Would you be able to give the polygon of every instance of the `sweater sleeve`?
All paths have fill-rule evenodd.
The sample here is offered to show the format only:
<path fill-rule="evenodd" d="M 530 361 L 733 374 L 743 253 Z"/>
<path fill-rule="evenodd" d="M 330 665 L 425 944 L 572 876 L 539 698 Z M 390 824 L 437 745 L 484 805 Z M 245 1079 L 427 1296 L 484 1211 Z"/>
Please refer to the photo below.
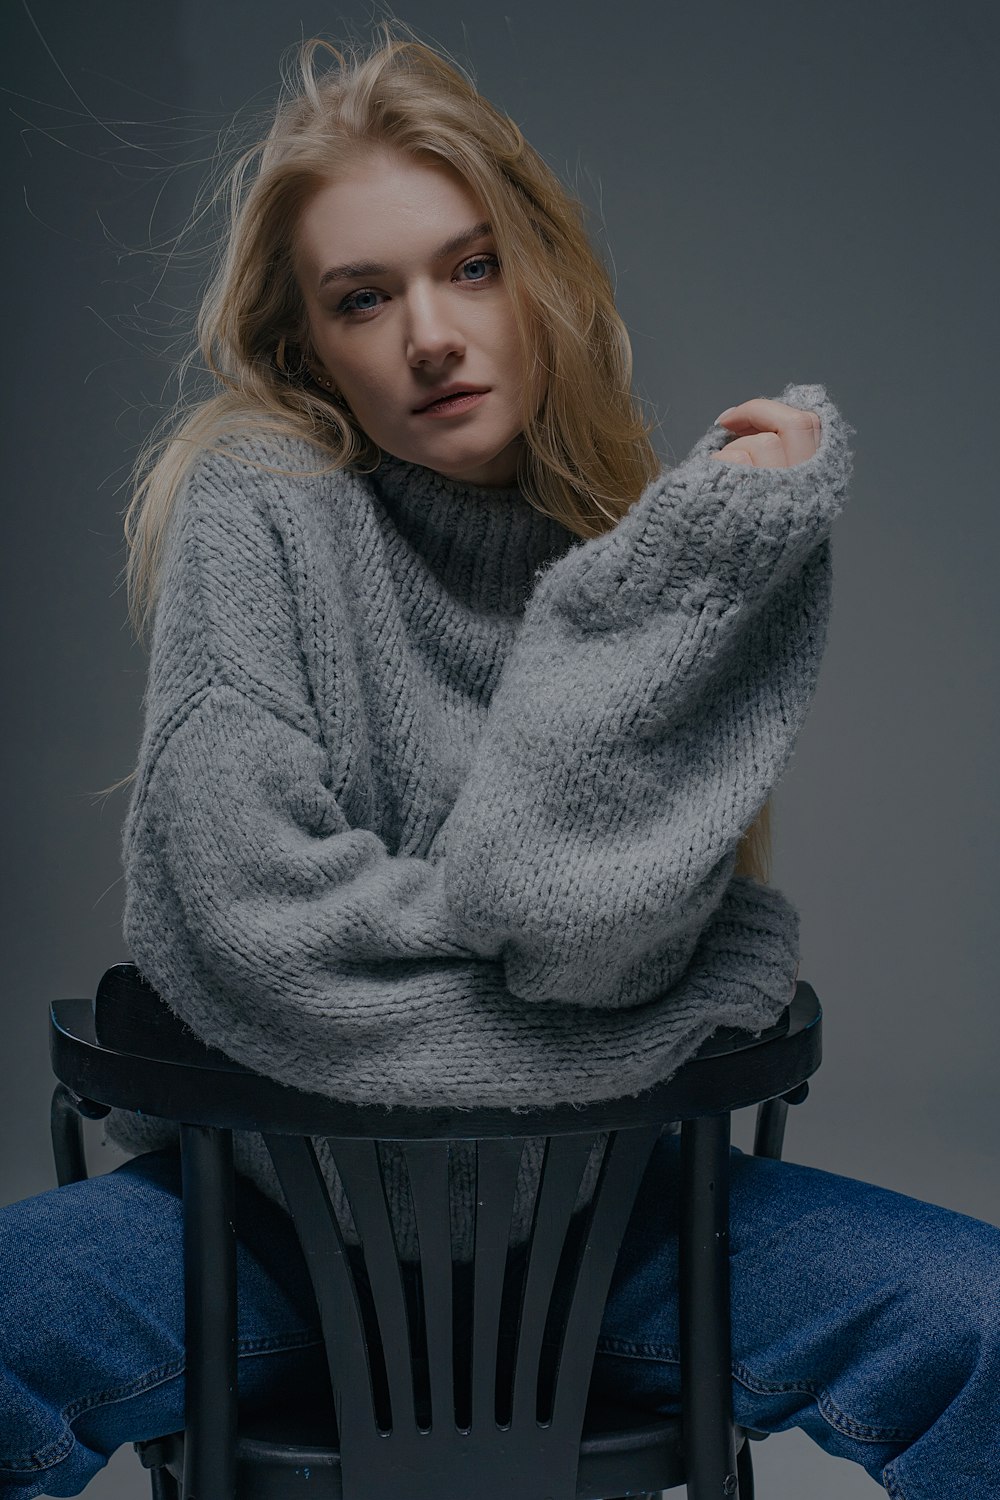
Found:
<path fill-rule="evenodd" d="M 832 587 L 831 527 L 843 504 L 851 473 L 850 428 L 820 385 L 788 385 L 778 399 L 821 416 L 819 449 L 807 460 L 783 469 L 726 464 L 711 457 L 730 436 L 714 424 L 683 462 L 654 480 L 613 530 L 567 553 L 540 575 L 494 696 L 470 773 L 431 850 L 444 858 L 445 894 L 472 944 L 503 959 L 508 986 L 525 1000 L 555 999 L 592 1007 L 639 1004 L 668 989 L 682 974 L 699 933 L 729 887 L 739 843 L 788 765 L 815 689 L 826 639 Z"/>
<path fill-rule="evenodd" d="M 303 732 L 229 687 L 211 687 L 164 746 L 130 836 L 124 929 L 135 963 L 199 1037 L 264 1075 L 345 1099 L 429 1106 L 530 1105 L 542 1096 L 578 1104 L 644 1088 L 669 1075 L 690 1049 L 720 1024 L 757 1029 L 773 1020 L 788 1001 L 798 951 L 798 916 L 779 893 L 743 877 L 733 880 L 677 987 L 645 1007 L 595 1010 L 544 1000 L 529 1005 L 506 986 L 503 960 L 478 955 L 444 895 L 447 862 L 391 854 L 372 832 L 348 827 L 323 779 L 322 754 Z"/>
<path fill-rule="evenodd" d="M 744 470 L 708 461 L 718 428 L 674 472 L 651 486 L 612 533 L 573 550 L 540 577 L 494 695 L 469 778 L 425 857 L 393 854 L 372 830 L 348 826 L 318 727 L 276 531 L 261 508 L 214 468 L 175 523 L 156 618 L 139 773 L 124 829 L 125 937 L 142 972 L 201 1039 L 269 1077 L 364 1103 L 531 1106 L 540 1097 L 577 1104 L 645 1088 L 665 1077 L 718 1025 L 759 1029 L 774 1020 L 788 1000 L 798 957 L 798 915 L 780 891 L 732 874 L 736 844 L 789 756 L 817 671 L 830 586 L 827 535 L 844 481 L 843 428 L 819 387 L 800 387 L 825 420 L 819 455 L 792 470 Z"/>

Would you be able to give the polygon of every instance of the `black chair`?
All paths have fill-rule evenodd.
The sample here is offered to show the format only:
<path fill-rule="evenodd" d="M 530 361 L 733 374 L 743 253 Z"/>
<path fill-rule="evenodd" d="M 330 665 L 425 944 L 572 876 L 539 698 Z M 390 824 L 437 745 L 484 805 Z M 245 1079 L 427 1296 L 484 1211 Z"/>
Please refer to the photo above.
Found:
<path fill-rule="evenodd" d="M 728 1211 L 731 1110 L 758 1105 L 754 1152 L 780 1157 L 787 1105 L 803 1100 L 821 1055 L 821 1012 L 816 993 L 802 980 L 779 1023 L 759 1036 L 719 1029 L 666 1085 L 587 1108 L 553 1107 L 524 1112 L 387 1109 L 351 1106 L 264 1079 L 199 1041 L 131 965 L 123 962 L 106 971 L 95 998 L 54 1000 L 50 1008 L 50 1053 L 58 1083 L 52 1100 L 52 1136 L 59 1185 L 87 1176 L 81 1122 L 117 1107 L 179 1121 L 183 1183 L 186 1365 L 185 1430 L 133 1445 L 151 1474 L 153 1500 L 284 1500 L 301 1495 L 323 1500 L 443 1500 L 474 1492 L 478 1500 L 591 1500 L 651 1494 L 686 1484 L 690 1500 L 754 1494 L 748 1432 L 733 1423 L 731 1406 Z M 240 1409 L 237 1375 L 232 1129 L 262 1131 L 310 1269 L 326 1346 L 334 1407 L 250 1416 Z M 682 1417 L 670 1418 L 590 1398 L 590 1379 L 606 1296 L 635 1197 L 656 1139 L 670 1122 L 681 1122 L 680 1310 Z M 477 1179 L 474 1262 L 453 1262 L 447 1176 L 449 1143 L 475 1140 Z M 398 1261 L 375 1142 L 401 1142 L 417 1221 L 420 1267 Z M 547 1138 L 531 1238 L 523 1253 L 523 1281 L 507 1244 L 521 1145 L 528 1136 Z M 363 1249 L 345 1242 L 309 1137 L 328 1137 Z M 466 1272 L 475 1315 L 469 1340 L 454 1321 L 453 1288 Z M 590 1205 L 574 1213 L 583 1170 L 607 1135 Z M 419 1293 L 426 1350 L 413 1348 L 413 1286 Z"/>

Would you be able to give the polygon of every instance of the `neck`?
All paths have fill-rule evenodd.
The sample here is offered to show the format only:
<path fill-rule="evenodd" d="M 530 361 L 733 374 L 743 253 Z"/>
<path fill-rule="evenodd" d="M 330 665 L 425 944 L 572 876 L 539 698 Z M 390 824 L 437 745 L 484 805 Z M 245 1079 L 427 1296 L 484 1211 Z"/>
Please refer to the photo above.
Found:
<path fill-rule="evenodd" d="M 442 477 L 460 485 L 469 484 L 479 488 L 508 490 L 516 486 L 519 460 L 524 449 L 524 438 L 519 433 L 512 441 L 491 459 L 462 472 L 437 471 Z"/>
<path fill-rule="evenodd" d="M 453 477 L 383 452 L 381 464 L 369 477 L 375 494 L 411 557 L 416 552 L 451 593 L 475 609 L 489 608 L 507 613 L 521 611 L 533 587 L 535 574 L 544 564 L 569 549 L 579 538 L 553 519 L 533 506 L 516 485 L 484 485 Z"/>

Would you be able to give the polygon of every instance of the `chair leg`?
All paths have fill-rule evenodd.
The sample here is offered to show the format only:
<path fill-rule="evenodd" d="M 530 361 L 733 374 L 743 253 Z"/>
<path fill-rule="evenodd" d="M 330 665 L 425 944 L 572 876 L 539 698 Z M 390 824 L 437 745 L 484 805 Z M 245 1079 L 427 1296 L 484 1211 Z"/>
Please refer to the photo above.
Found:
<path fill-rule="evenodd" d="M 150 1472 L 152 1500 L 180 1500 L 180 1490 L 177 1481 L 167 1466 L 167 1448 L 166 1437 L 133 1441 L 133 1447 L 143 1467 Z"/>
<path fill-rule="evenodd" d="M 168 1469 L 164 1467 L 150 1469 L 151 1491 L 152 1500 L 179 1500 L 179 1492 L 176 1480 Z"/>
<path fill-rule="evenodd" d="M 184 1224 L 183 1241 L 185 1303 L 185 1434 L 181 1496 L 195 1500 L 234 1500 L 238 1386 L 236 1345 L 237 1313 L 233 1146 L 231 1130 L 183 1123 L 180 1127 Z"/>
<path fill-rule="evenodd" d="M 679 1245 L 679 1314 L 683 1449 L 688 1500 L 716 1500 L 735 1497 L 738 1485 L 732 1412 L 729 1253 L 729 1211 L 730 1117 L 728 1113 L 683 1121 L 681 1133 L 681 1203 Z"/>
<path fill-rule="evenodd" d="M 788 1106 L 801 1104 L 809 1094 L 809 1082 L 803 1082 L 782 1096 L 760 1103 L 757 1110 L 753 1155 L 781 1159 Z"/>
<path fill-rule="evenodd" d="M 778 1097 L 758 1104 L 753 1155 L 775 1159 L 781 1159 L 788 1104 L 783 1098 Z"/>
<path fill-rule="evenodd" d="M 110 1107 L 76 1095 L 60 1081 L 53 1091 L 50 1109 L 50 1130 L 58 1185 L 61 1186 L 87 1179 L 88 1173 L 82 1131 L 81 1115 L 91 1119 L 101 1119 L 110 1112 Z"/>
<path fill-rule="evenodd" d="M 750 1438 L 746 1437 L 737 1455 L 738 1496 L 738 1500 L 754 1500 L 754 1479 L 752 1463 Z"/>

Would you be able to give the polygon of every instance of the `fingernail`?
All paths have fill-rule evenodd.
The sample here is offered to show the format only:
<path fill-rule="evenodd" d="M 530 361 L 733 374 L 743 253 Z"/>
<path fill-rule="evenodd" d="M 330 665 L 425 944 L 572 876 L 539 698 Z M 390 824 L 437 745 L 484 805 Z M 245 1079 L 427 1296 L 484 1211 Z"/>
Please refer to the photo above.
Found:
<path fill-rule="evenodd" d="M 723 419 L 731 415 L 734 409 L 732 408 L 726 408 L 715 420 L 716 425 L 724 420 Z"/>

